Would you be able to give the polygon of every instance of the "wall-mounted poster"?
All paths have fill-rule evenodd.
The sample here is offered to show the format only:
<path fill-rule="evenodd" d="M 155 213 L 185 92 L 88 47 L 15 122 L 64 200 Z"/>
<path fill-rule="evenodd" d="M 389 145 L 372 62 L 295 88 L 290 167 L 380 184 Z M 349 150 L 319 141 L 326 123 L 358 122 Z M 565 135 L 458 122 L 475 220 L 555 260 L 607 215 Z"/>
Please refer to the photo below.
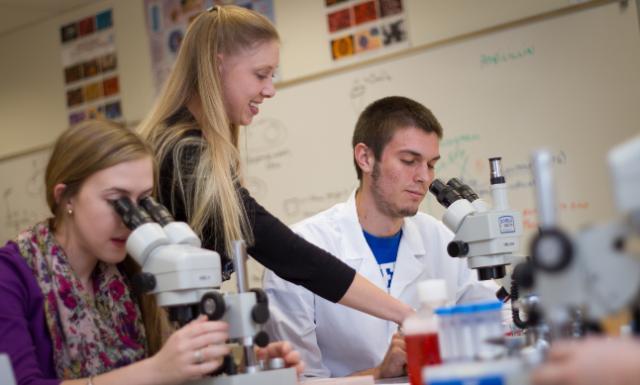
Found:
<path fill-rule="evenodd" d="M 152 65 L 152 70 L 156 92 L 158 93 L 169 73 L 175 61 L 177 53 L 189 23 L 201 12 L 214 5 L 234 4 L 257 11 L 269 18 L 275 25 L 273 0 L 189 0 L 145 0 L 146 18 L 147 28 L 150 42 Z"/>
<path fill-rule="evenodd" d="M 120 104 L 118 67 L 113 23 L 112 10 L 108 9 L 64 25 L 60 28 L 61 50 L 68 117 L 69 124 L 74 124 L 89 118 L 102 117 L 118 121 L 123 120 Z"/>
<path fill-rule="evenodd" d="M 407 32 L 405 12 L 402 0 L 323 0 L 325 3 L 328 40 L 331 56 L 334 62 L 342 62 L 346 59 L 356 60 L 360 58 L 367 57 L 409 47 L 409 40 Z"/>

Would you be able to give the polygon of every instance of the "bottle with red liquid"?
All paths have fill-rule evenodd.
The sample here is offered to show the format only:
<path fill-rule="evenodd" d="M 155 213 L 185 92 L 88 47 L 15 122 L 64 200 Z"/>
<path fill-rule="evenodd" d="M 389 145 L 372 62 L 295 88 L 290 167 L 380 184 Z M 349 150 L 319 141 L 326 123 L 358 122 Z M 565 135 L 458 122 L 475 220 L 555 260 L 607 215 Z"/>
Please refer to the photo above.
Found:
<path fill-rule="evenodd" d="M 423 385 L 422 378 L 422 370 L 423 366 L 440 364 L 442 362 L 439 347 L 437 321 L 434 313 L 434 309 L 444 305 L 447 301 L 445 280 L 440 279 L 421 281 L 417 286 L 418 295 L 421 305 L 417 312 L 405 320 L 402 327 L 405 338 L 407 358 L 407 371 L 411 385 Z"/>

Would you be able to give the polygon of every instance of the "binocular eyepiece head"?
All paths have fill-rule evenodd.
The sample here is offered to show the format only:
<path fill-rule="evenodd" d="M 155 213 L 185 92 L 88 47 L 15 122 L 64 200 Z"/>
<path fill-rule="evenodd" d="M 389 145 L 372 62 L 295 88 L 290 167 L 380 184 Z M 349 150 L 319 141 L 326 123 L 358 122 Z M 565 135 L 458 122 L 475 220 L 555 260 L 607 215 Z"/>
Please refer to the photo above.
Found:
<path fill-rule="evenodd" d="M 461 194 L 454 188 L 445 184 L 439 179 L 434 179 L 430 186 L 429 190 L 436 198 L 439 203 L 446 208 L 447 208 L 456 201 L 463 198 Z"/>
<path fill-rule="evenodd" d="M 167 209 L 156 201 L 153 197 L 148 196 L 140 199 L 136 205 L 129 197 L 122 197 L 116 200 L 112 201 L 112 206 L 121 218 L 126 227 L 132 230 L 146 223 L 157 222 L 163 226 L 175 220 Z"/>
<path fill-rule="evenodd" d="M 436 198 L 440 204 L 447 208 L 456 201 L 460 199 L 465 199 L 472 202 L 480 198 L 475 191 L 468 185 L 457 178 L 451 178 L 446 184 L 438 179 L 434 180 L 429 188 L 429 190 Z"/>

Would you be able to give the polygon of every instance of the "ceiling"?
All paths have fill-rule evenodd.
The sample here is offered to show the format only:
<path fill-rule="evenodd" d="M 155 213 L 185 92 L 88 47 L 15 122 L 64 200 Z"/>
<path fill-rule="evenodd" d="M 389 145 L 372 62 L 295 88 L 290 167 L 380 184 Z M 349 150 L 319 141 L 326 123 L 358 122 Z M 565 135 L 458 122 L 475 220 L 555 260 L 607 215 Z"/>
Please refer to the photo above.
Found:
<path fill-rule="evenodd" d="M 0 0 L 0 36 L 10 33 L 33 24 L 39 23 L 56 16 L 101 0 Z"/>

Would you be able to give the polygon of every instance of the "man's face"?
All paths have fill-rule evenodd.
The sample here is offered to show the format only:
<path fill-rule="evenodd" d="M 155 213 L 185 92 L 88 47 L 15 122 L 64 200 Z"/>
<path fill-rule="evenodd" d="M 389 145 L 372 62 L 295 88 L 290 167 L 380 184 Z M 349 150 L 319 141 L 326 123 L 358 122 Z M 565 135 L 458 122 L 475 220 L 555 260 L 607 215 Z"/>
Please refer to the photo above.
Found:
<path fill-rule="evenodd" d="M 375 161 L 371 175 L 371 193 L 376 206 L 381 213 L 391 218 L 401 218 L 415 215 L 433 180 L 435 164 L 440 157 L 439 150 L 439 137 L 434 133 L 429 133 L 413 126 L 398 128 L 382 152 L 381 159 Z"/>

